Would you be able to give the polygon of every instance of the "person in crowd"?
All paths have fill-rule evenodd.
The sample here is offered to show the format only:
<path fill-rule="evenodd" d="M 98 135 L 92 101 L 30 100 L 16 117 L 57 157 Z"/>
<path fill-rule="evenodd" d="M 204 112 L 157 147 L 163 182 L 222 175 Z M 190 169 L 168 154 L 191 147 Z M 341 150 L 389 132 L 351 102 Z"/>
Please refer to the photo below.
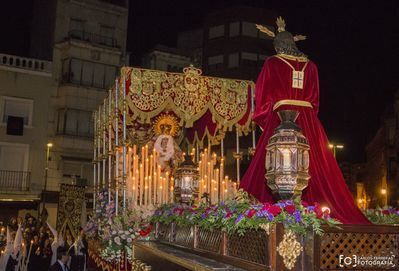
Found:
<path fill-rule="evenodd" d="M 75 271 L 84 271 L 86 270 L 86 266 L 88 255 L 88 243 L 86 239 L 85 233 L 83 229 L 84 228 L 80 228 L 80 232 L 79 236 L 75 242 L 73 247 L 74 251 L 74 255 L 72 256 L 71 263 L 71 269 Z"/>
<path fill-rule="evenodd" d="M 47 270 L 52 271 L 68 271 L 70 270 L 67 265 L 69 258 L 68 250 L 64 247 L 60 246 L 57 250 L 57 261 Z"/>
<path fill-rule="evenodd" d="M 50 239 L 48 238 L 47 238 L 42 242 L 41 249 L 41 265 L 43 269 L 44 270 L 45 270 L 49 269 L 51 262 L 53 252 L 52 252 Z"/>
<path fill-rule="evenodd" d="M 31 252 L 29 260 L 28 269 L 28 271 L 35 271 L 40 270 L 40 263 L 41 255 L 40 257 L 41 252 L 39 236 L 37 233 L 33 235 L 32 243 L 31 244 L 32 248 L 28 248 L 28 252 L 30 250 Z"/>
<path fill-rule="evenodd" d="M 16 217 L 12 217 L 9 222 L 8 226 L 10 230 L 15 231 L 17 231 L 18 227 L 18 222 Z"/>

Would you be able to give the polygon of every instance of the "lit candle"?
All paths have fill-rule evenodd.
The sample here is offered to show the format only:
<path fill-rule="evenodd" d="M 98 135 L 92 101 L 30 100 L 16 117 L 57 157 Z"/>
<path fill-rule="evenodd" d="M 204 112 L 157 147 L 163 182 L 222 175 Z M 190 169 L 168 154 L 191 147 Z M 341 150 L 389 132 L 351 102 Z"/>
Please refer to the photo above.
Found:
<path fill-rule="evenodd" d="M 151 153 L 150 157 L 149 166 L 149 199 L 151 205 L 152 203 L 152 187 L 153 177 L 152 179 L 153 175 L 153 156 Z"/>
<path fill-rule="evenodd" d="M 163 185 L 161 183 L 161 165 L 158 165 L 157 172 L 157 182 L 158 186 L 159 186 Z M 161 191 L 159 190 L 157 194 L 158 202 L 159 204 L 163 203 L 161 201 Z"/>

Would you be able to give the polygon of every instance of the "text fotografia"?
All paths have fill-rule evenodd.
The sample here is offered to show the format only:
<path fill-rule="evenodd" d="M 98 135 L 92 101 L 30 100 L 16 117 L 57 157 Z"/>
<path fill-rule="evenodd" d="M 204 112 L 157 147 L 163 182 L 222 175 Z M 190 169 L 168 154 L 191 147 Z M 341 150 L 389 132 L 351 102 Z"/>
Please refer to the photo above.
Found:
<path fill-rule="evenodd" d="M 395 255 L 385 256 L 360 256 L 356 255 L 346 256 L 341 254 L 339 257 L 339 267 L 394 267 L 396 266 L 395 261 Z"/>

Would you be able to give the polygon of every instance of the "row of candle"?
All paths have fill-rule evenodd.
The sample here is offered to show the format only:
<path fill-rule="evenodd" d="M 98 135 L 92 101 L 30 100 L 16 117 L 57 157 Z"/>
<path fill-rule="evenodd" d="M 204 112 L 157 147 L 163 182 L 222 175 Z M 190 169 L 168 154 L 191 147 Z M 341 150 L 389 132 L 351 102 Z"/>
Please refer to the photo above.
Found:
<path fill-rule="evenodd" d="M 141 148 L 141 155 L 138 154 L 137 148 L 135 145 L 128 149 L 127 156 L 127 195 L 132 201 L 138 205 L 155 205 L 173 202 L 173 178 L 167 170 L 162 171 L 162 167 L 159 163 L 159 154 L 155 149 L 149 150 L 148 144 Z"/>
<path fill-rule="evenodd" d="M 225 161 L 223 156 L 219 158 L 214 152 L 212 155 L 208 149 L 204 149 L 204 151 L 199 155 L 200 159 L 198 163 L 199 175 L 199 191 L 200 195 L 207 193 L 209 196 L 211 203 L 215 203 L 229 199 L 235 196 L 237 188 L 235 183 L 224 174 L 224 167 Z M 217 165 L 218 160 L 221 162 Z"/>

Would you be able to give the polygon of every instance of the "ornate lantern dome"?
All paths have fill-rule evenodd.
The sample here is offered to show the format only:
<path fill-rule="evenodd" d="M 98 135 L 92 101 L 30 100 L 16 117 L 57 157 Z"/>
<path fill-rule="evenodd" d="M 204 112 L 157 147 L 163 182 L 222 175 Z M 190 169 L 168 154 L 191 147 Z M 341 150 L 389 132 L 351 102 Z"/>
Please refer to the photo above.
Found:
<path fill-rule="evenodd" d="M 183 203 L 188 204 L 198 201 L 199 193 L 199 172 L 196 164 L 192 160 L 190 155 L 186 154 L 185 159 L 179 166 L 175 172 L 174 177 L 174 198 L 175 202 Z"/>
<path fill-rule="evenodd" d="M 295 122 L 300 112 L 292 110 L 282 110 L 277 113 L 282 123 L 275 129 L 275 133 L 269 140 L 266 149 L 266 172 L 265 177 L 267 181 L 267 185 L 271 188 L 273 194 L 276 199 L 291 199 L 295 196 L 301 196 L 302 190 L 307 187 L 310 176 L 308 173 L 309 165 L 309 147 L 307 139 L 302 133 L 300 129 Z"/>

